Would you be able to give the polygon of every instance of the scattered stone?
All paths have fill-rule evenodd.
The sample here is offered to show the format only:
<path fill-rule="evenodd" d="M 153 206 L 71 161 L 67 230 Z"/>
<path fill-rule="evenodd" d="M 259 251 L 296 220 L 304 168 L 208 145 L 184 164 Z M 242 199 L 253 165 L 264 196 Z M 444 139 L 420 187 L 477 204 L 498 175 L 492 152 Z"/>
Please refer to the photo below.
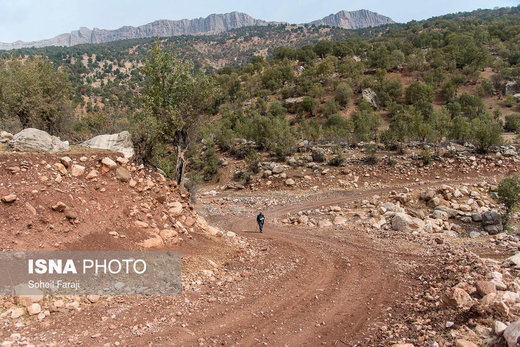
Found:
<path fill-rule="evenodd" d="M 35 315 L 40 313 L 41 311 L 41 306 L 37 303 L 30 304 L 32 305 L 27 306 L 27 310 L 30 316 L 31 315 Z"/>
<path fill-rule="evenodd" d="M 52 208 L 53 210 L 59 212 L 63 212 L 67 207 L 68 206 L 64 203 L 60 201 L 53 205 Z"/>
<path fill-rule="evenodd" d="M 285 183 L 287 186 L 291 186 L 295 185 L 295 181 L 292 179 L 290 178 L 286 180 Z"/>
<path fill-rule="evenodd" d="M 18 308 L 14 308 L 11 312 L 11 318 L 14 319 L 18 318 L 22 316 L 26 313 L 25 308 L 17 307 Z"/>
<path fill-rule="evenodd" d="M 74 177 L 78 177 L 84 174 L 84 173 L 86 169 L 85 167 L 80 165 L 74 164 L 71 168 L 71 175 Z"/>
<path fill-rule="evenodd" d="M 131 178 L 131 174 L 126 168 L 122 167 L 118 167 L 116 170 L 116 178 L 122 182 L 129 182 Z"/>
<path fill-rule="evenodd" d="M 517 347 L 520 343 L 520 320 L 517 320 L 517 321 L 509 325 L 504 331 L 503 335 L 508 345 L 508 347 Z"/>
<path fill-rule="evenodd" d="M 332 224 L 329 220 L 323 219 L 318 222 L 318 227 L 323 228 L 332 226 Z"/>
<path fill-rule="evenodd" d="M 475 343 L 462 339 L 457 339 L 456 342 L 456 347 L 478 347 Z"/>
<path fill-rule="evenodd" d="M 99 172 L 95 169 L 92 170 L 87 174 L 86 179 L 91 179 L 95 178 L 99 176 Z"/>
<path fill-rule="evenodd" d="M 17 200 L 17 196 L 14 194 L 10 194 L 8 195 L 2 196 L 1 200 L 5 203 L 12 203 Z"/>
<path fill-rule="evenodd" d="M 110 158 L 108 157 L 106 157 L 102 159 L 101 163 L 110 169 L 113 169 L 117 167 L 118 165 L 117 163 Z"/>
<path fill-rule="evenodd" d="M 496 293 L 496 286 L 493 282 L 487 281 L 477 281 L 476 286 L 478 294 L 482 297 L 486 296 L 488 294 L 492 293 Z"/>
<path fill-rule="evenodd" d="M 168 211 L 169 215 L 172 217 L 176 217 L 182 214 L 183 208 L 181 203 L 177 201 L 173 202 L 168 206 L 170 207 Z"/>
<path fill-rule="evenodd" d="M 60 158 L 60 162 L 67 168 L 69 168 L 72 164 L 72 160 L 69 156 L 65 156 Z"/>

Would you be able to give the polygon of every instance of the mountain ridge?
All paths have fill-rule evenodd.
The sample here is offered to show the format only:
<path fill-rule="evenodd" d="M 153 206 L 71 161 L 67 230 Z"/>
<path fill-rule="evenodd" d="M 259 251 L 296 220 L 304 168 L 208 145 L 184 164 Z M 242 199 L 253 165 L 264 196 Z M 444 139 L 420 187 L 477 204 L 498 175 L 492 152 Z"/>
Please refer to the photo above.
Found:
<path fill-rule="evenodd" d="M 102 43 L 120 40 L 151 37 L 157 36 L 164 37 L 187 35 L 202 35 L 215 34 L 234 29 L 249 26 L 265 26 L 271 24 L 280 24 L 280 22 L 268 22 L 260 19 L 256 19 L 247 14 L 235 11 L 230 13 L 220 14 L 211 14 L 205 18 L 201 17 L 193 19 L 170 20 L 164 19 L 155 21 L 139 26 L 124 26 L 114 30 L 82 27 L 69 33 L 64 33 L 49 39 L 28 42 L 18 41 L 7 43 L 0 42 L 0 50 L 7 50 L 34 47 L 38 48 L 50 46 L 74 46 L 80 44 Z M 356 29 L 394 23 L 390 18 L 368 10 L 360 10 L 356 11 L 342 11 L 306 24 L 315 25 L 328 25 L 334 27 L 340 27 L 348 29 Z"/>

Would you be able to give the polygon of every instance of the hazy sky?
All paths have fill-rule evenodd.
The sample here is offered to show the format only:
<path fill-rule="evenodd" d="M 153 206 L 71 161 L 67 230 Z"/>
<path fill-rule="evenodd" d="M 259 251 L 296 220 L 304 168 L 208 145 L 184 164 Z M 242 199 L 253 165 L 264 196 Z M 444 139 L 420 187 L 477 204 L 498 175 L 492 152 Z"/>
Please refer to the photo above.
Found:
<path fill-rule="evenodd" d="M 413 19 L 420 20 L 443 14 L 499 6 L 517 6 L 520 0 L 389 0 L 382 1 L 368 0 L 291 0 L 287 1 L 273 0 L 182 0 L 64 0 L 0 0 L 0 42 L 10 42 L 18 40 L 29 41 L 48 38 L 77 29 L 82 26 L 92 28 L 115 29 L 125 25 L 137 26 L 159 19 L 176 19 L 205 17 L 212 13 L 226 13 L 234 10 L 247 13 L 256 18 L 271 21 L 283 21 L 291 23 L 302 23 L 311 21 L 342 10 L 368 9 L 390 17 L 398 22 L 406 22 Z"/>

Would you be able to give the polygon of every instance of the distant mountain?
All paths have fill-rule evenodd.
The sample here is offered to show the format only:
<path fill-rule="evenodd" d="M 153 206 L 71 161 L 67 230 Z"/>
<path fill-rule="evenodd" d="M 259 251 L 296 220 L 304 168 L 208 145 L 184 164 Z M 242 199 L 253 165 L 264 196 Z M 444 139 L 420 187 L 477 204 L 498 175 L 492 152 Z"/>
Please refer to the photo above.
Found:
<path fill-rule="evenodd" d="M 356 11 L 341 11 L 335 14 L 332 14 L 319 20 L 314 21 L 308 24 L 321 25 L 327 25 L 333 27 L 340 27 L 348 29 L 357 29 L 371 27 L 394 23 L 394 22 L 391 18 L 366 10 L 360 10 Z"/>
<path fill-rule="evenodd" d="M 244 13 L 234 12 L 223 14 L 212 14 L 205 18 L 176 20 L 160 20 L 137 27 L 125 26 L 115 30 L 91 29 L 84 27 L 70 33 L 62 34 L 53 38 L 39 41 L 28 42 L 18 41 L 11 43 L 0 43 L 0 50 L 6 50 L 30 47 L 63 46 L 72 46 L 80 44 L 101 43 L 127 39 L 145 38 L 157 36 L 166 37 L 184 35 L 202 35 L 215 34 L 238 28 L 252 26 L 264 26 L 277 23 L 256 19 Z M 325 25 L 350 29 L 354 29 L 377 26 L 394 22 L 389 18 L 367 10 L 352 11 L 341 11 L 334 15 L 330 15 L 324 18 L 307 24 Z"/>

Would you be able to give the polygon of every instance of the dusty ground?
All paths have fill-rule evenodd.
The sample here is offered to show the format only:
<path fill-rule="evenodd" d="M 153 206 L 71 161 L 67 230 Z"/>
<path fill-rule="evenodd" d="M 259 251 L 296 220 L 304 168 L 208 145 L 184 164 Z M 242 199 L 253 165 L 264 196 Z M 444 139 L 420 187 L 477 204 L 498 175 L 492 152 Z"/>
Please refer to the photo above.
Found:
<path fill-rule="evenodd" d="M 137 296 L 108 297 L 76 309 L 58 309 L 40 322 L 33 316 L 17 320 L 3 319 L 0 331 L 0 339 L 16 343 L 53 346 L 74 345 L 106 345 L 247 346 L 258 345 L 281 346 L 315 346 L 319 345 L 350 346 L 384 346 L 403 341 L 426 347 L 434 339 L 445 346 L 454 345 L 444 324 L 450 316 L 422 297 L 438 284 L 447 285 L 458 283 L 457 270 L 465 270 L 471 257 L 460 249 L 474 250 L 484 255 L 490 251 L 495 259 L 505 259 L 510 253 L 492 250 L 474 241 L 440 245 L 430 240 L 420 243 L 400 238 L 377 238 L 354 226 L 323 229 L 276 225 L 270 222 L 292 212 L 369 198 L 376 194 L 383 195 L 393 189 L 401 190 L 404 179 L 399 179 L 399 186 L 393 186 L 312 193 L 276 193 L 282 200 L 276 207 L 263 208 L 267 221 L 263 234 L 258 233 L 254 221 L 258 208 L 231 201 L 224 206 L 210 197 L 202 198 L 195 209 L 211 223 L 236 233 L 248 242 L 248 249 L 233 247 L 215 239 L 193 233 L 190 239 L 176 248 L 184 252 L 185 275 L 183 279 L 184 291 L 182 295 L 145 297 Z M 62 224 L 66 229 L 83 228 L 81 232 L 60 234 L 67 242 L 55 243 L 56 233 L 52 232 L 48 241 L 44 228 L 31 240 L 29 231 L 4 236 L 1 245 L 5 250 L 19 237 L 22 242 L 13 248 L 22 249 L 27 245 L 38 246 L 43 242 L 46 248 L 70 249 L 111 245 L 115 247 L 134 248 L 127 242 L 139 242 L 144 236 L 136 230 L 126 241 L 110 239 L 87 221 L 83 220 L 77 227 Z M 227 192 L 228 196 L 255 199 L 270 196 L 270 191 L 257 192 Z M 480 172 L 453 176 L 449 183 L 485 179 Z M 84 193 L 101 203 L 110 197 L 87 184 Z M 126 214 L 119 215 L 124 206 L 118 206 L 107 215 L 122 229 Z M 131 194 L 116 181 L 110 180 L 102 186 L 110 191 Z M 471 315 L 459 315 L 455 323 L 462 326 L 472 319 Z M 486 171 L 488 177 L 501 177 L 506 168 Z M 117 203 L 135 204 L 136 196 L 129 194 Z M 13 165 L 13 156 L 1 157 L 3 168 Z M 47 206 L 51 201 L 52 194 L 35 204 Z M 434 179 L 421 184 L 434 186 L 446 182 Z M 21 217 L 3 215 L 4 219 L 19 223 Z M 61 199 L 67 199 L 67 193 L 54 192 Z M 206 271 L 203 275 L 191 276 L 201 269 Z M 506 170 L 514 168 L 516 163 L 510 162 Z M 42 161 L 41 157 L 30 157 L 35 161 Z M 412 178 L 409 185 L 419 184 Z M 72 188 L 79 188 L 72 179 Z M 8 173 L 1 171 L 4 180 Z"/>

